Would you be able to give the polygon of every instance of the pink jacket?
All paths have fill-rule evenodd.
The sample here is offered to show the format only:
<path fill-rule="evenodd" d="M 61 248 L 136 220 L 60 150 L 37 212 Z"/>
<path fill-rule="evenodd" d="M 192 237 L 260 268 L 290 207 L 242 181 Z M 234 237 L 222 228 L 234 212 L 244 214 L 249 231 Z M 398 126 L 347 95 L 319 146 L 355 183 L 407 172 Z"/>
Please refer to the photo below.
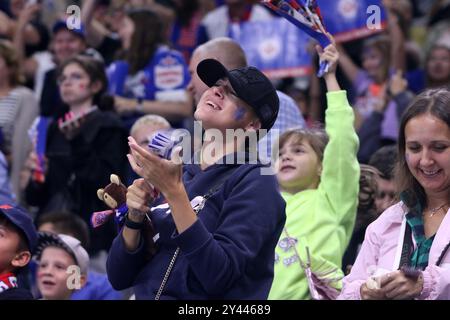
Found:
<path fill-rule="evenodd" d="M 360 287 L 368 279 L 370 270 L 378 269 L 397 270 L 399 267 L 404 235 L 406 221 L 405 216 L 407 209 L 403 203 L 399 202 L 386 210 L 378 219 L 368 226 L 363 244 L 350 274 L 343 279 L 343 288 L 338 299 L 353 300 L 361 300 Z M 450 249 L 445 252 L 442 261 L 438 267 L 436 264 L 442 253 L 447 249 L 450 242 L 450 209 L 441 224 L 437 232 L 430 251 L 429 258 L 429 263 L 427 267 L 423 272 L 424 282 L 422 293 L 418 299 L 437 300 L 450 300 Z"/>

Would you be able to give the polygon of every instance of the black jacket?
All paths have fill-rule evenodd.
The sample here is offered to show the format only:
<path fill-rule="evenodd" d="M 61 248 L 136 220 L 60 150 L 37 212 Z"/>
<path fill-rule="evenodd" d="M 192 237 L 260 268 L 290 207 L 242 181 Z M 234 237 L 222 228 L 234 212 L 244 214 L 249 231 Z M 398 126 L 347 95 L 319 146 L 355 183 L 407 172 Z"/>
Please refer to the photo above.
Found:
<path fill-rule="evenodd" d="M 22 288 L 14 288 L 6 290 L 0 293 L 0 300 L 34 300 L 34 299 L 30 291 L 27 290 Z"/>
<path fill-rule="evenodd" d="M 126 132 L 119 118 L 112 112 L 95 111 L 83 125 L 81 132 L 73 140 L 67 140 L 58 128 L 56 121 L 49 125 L 46 148 L 46 155 L 48 159 L 48 169 L 44 184 L 40 184 L 30 181 L 26 190 L 26 196 L 28 203 L 39 207 L 39 214 L 51 211 L 56 211 L 66 210 L 79 215 L 90 225 L 90 217 L 92 212 L 106 210 L 106 205 L 97 198 L 97 189 L 102 188 L 110 182 L 110 174 L 114 173 L 122 177 L 128 150 Z M 102 249 L 108 249 L 115 234 L 113 223 L 92 232 L 90 253 L 94 253 Z"/>

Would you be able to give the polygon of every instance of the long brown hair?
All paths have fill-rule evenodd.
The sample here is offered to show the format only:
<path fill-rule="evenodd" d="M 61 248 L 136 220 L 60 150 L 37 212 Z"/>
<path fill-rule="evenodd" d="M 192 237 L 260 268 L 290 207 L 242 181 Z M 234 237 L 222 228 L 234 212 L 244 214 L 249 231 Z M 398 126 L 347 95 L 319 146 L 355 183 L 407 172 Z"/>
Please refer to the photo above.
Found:
<path fill-rule="evenodd" d="M 9 70 L 9 84 L 11 87 L 15 87 L 25 82 L 25 79 L 21 72 L 20 68 L 20 64 L 18 55 L 15 49 L 12 45 L 10 41 L 4 40 L 0 40 L 0 57 L 4 58 L 5 63 Z"/>
<path fill-rule="evenodd" d="M 149 61 L 154 54 L 160 44 L 164 43 L 164 29 L 163 24 L 159 16 L 150 10 L 145 9 L 135 10 L 128 13 L 129 18 L 133 21 L 135 29 L 131 39 L 131 46 L 125 54 L 125 59 L 130 65 L 129 73 L 133 75 L 144 68 L 149 62 Z"/>
<path fill-rule="evenodd" d="M 423 206 L 427 205 L 427 200 L 424 188 L 419 183 L 411 173 L 408 167 L 405 154 L 406 146 L 405 128 L 408 122 L 414 118 L 426 114 L 430 114 L 445 123 L 450 129 L 450 92 L 449 88 L 444 87 L 436 89 L 428 89 L 416 97 L 403 115 L 400 125 L 398 143 L 398 160 L 396 168 L 396 178 L 398 194 L 403 193 L 405 197 L 403 200 L 409 209 L 413 209 L 418 203 Z"/>

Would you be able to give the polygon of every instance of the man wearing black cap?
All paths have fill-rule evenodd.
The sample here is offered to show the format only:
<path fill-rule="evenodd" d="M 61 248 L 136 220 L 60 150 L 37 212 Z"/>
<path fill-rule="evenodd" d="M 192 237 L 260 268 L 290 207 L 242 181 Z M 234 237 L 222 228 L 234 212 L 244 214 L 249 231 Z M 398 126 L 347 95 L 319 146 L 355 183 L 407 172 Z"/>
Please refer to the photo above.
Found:
<path fill-rule="evenodd" d="M 172 161 L 162 159 L 137 145 L 133 138 L 129 138 L 131 153 L 129 160 L 134 171 L 145 179 L 138 179 L 128 188 L 127 203 L 130 210 L 123 229 L 113 243 L 107 263 L 108 276 L 115 289 L 123 289 L 134 285 L 136 299 L 266 299 L 273 279 L 274 250 L 285 221 L 285 204 L 279 194 L 274 176 L 262 174 L 265 165 L 238 162 L 237 158 L 247 160 L 249 156 L 244 147 L 247 134 L 255 133 L 261 129 L 270 130 L 277 116 L 280 103 L 273 85 L 260 71 L 253 67 L 240 68 L 228 71 L 217 60 L 207 59 L 198 64 L 197 72 L 204 83 L 210 87 L 203 95 L 198 104 L 195 114 L 196 120 L 202 121 L 205 132 L 198 163 L 184 165 L 182 175 L 182 166 Z M 159 233 L 155 240 L 158 250 L 151 260 L 146 260 L 145 246 L 141 238 L 141 229 L 144 223 L 146 212 Z M 162 197 L 150 205 L 148 195 L 149 189 L 149 182 L 162 193 Z M 228 131 L 244 133 L 225 137 Z"/>
<path fill-rule="evenodd" d="M 7 204 L 1 204 L 0 207 L 0 300 L 28 300 L 33 298 L 30 292 L 24 289 L 18 287 L 17 272 L 23 268 L 30 262 L 33 250 L 37 242 L 37 232 L 29 215 L 20 208 Z"/>

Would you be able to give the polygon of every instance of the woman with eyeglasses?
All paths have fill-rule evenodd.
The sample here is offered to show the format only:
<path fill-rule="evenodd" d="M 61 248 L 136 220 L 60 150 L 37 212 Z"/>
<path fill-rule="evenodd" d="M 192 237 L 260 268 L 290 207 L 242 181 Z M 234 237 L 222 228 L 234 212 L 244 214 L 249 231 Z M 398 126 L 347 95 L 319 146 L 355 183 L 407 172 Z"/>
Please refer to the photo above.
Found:
<path fill-rule="evenodd" d="M 90 57 L 82 56 L 77 56 L 62 63 L 58 73 L 58 84 L 62 100 L 69 106 L 70 111 L 61 118 L 51 123 L 48 128 L 44 164 L 38 167 L 36 152 L 31 154 L 28 161 L 28 168 L 32 170 L 42 169 L 44 176 L 43 181 L 36 181 L 35 175 L 31 175 L 27 188 L 27 200 L 29 204 L 40 207 L 39 214 L 57 210 L 67 210 L 79 215 L 89 224 L 91 212 L 104 210 L 104 205 L 97 197 L 97 189 L 109 184 L 111 172 L 122 176 L 127 154 L 126 134 L 118 117 L 111 110 L 111 100 L 105 94 L 107 86 L 107 82 L 103 64 Z M 114 227 L 110 226 L 99 230 L 92 234 L 91 245 L 91 252 L 95 253 L 102 249 L 107 250 L 114 236 Z"/>
<path fill-rule="evenodd" d="M 417 97 L 406 111 L 400 124 L 398 144 L 398 158 L 395 179 L 399 193 L 400 201 L 383 212 L 381 216 L 368 227 L 362 247 L 350 274 L 343 281 L 343 289 L 339 298 L 346 299 L 379 300 L 383 299 L 396 300 L 412 299 L 427 300 L 450 300 L 450 294 L 450 120 L 450 92 L 448 88 L 428 89 Z"/>

